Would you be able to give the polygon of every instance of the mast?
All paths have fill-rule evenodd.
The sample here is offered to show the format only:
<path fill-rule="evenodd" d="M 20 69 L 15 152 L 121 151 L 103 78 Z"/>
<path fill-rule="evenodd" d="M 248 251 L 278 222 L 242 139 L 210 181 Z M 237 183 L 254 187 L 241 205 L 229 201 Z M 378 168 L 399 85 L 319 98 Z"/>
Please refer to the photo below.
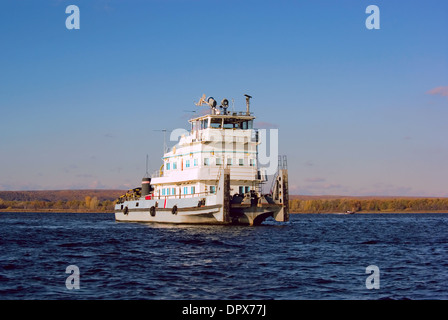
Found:
<path fill-rule="evenodd" d="M 246 115 L 250 115 L 250 100 L 252 97 L 252 96 L 245 94 L 246 100 Z"/>

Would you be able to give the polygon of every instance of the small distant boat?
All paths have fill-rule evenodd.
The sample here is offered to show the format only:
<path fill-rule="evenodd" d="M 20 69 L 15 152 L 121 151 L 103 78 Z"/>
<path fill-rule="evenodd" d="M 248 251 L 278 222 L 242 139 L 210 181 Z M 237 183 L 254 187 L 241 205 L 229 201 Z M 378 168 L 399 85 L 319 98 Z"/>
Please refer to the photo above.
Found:
<path fill-rule="evenodd" d="M 329 213 L 331 214 L 342 215 L 353 214 L 356 212 L 354 211 L 348 211 L 344 212 L 339 212 Z"/>

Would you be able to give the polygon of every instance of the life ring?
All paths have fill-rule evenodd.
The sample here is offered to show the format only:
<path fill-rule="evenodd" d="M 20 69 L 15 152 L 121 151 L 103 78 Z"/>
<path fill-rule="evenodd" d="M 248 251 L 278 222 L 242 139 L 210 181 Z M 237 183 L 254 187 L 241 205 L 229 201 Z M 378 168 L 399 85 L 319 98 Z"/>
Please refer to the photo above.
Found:
<path fill-rule="evenodd" d="M 177 205 L 174 205 L 172 209 L 172 214 L 175 215 L 176 215 L 178 210 Z"/>
<path fill-rule="evenodd" d="M 153 218 L 154 217 L 156 213 L 155 206 L 152 206 L 150 209 L 150 214 Z"/>
<path fill-rule="evenodd" d="M 124 215 L 128 215 L 129 211 L 128 207 L 127 206 L 123 209 L 123 213 Z"/>

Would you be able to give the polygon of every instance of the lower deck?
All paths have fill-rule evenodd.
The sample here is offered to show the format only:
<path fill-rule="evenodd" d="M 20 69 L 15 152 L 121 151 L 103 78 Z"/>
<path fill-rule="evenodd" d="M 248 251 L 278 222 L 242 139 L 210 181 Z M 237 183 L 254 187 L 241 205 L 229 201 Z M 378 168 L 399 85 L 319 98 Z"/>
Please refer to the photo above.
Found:
<path fill-rule="evenodd" d="M 289 221 L 289 214 L 287 176 L 287 170 L 280 170 L 275 182 L 273 192 L 269 194 L 262 195 L 254 190 L 244 193 L 237 193 L 231 196 L 230 190 L 231 182 L 229 169 L 221 169 L 215 193 L 195 193 L 187 195 L 178 195 L 162 196 L 151 193 L 151 187 L 141 194 L 137 193 L 132 193 L 120 198 L 115 207 L 115 217 L 117 221 L 154 222 L 183 223 L 228 224 L 245 224 L 254 225 L 261 224 L 266 218 L 271 216 L 278 221 Z"/>
<path fill-rule="evenodd" d="M 266 199 L 255 202 L 237 200 L 233 204 L 231 199 L 228 204 L 227 217 L 226 216 L 225 204 L 219 202 L 216 195 L 211 196 L 179 199 L 156 199 L 148 200 L 142 199 L 138 200 L 126 201 L 115 206 L 115 221 L 132 222 L 180 223 L 183 224 L 232 224 L 255 225 L 261 224 L 266 218 L 271 217 L 279 221 L 287 221 L 282 214 L 282 206 Z"/>

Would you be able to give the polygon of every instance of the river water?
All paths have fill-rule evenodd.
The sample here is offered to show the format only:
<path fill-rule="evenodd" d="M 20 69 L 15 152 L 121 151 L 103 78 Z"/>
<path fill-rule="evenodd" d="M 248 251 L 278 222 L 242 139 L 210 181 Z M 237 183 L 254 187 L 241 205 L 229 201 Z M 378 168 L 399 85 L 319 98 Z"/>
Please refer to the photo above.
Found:
<path fill-rule="evenodd" d="M 33 299 L 116 299 L 223 300 L 244 299 L 255 300 L 274 299 L 278 300 L 329 299 L 448 299 L 448 214 L 357 214 L 353 215 L 313 214 L 291 215 L 290 222 L 284 224 L 268 221 L 258 227 L 226 226 L 187 226 L 115 222 L 113 214 L 95 213 L 0 213 L 0 299 L 26 300 Z M 77 268 L 79 275 L 73 274 L 69 266 Z"/>

